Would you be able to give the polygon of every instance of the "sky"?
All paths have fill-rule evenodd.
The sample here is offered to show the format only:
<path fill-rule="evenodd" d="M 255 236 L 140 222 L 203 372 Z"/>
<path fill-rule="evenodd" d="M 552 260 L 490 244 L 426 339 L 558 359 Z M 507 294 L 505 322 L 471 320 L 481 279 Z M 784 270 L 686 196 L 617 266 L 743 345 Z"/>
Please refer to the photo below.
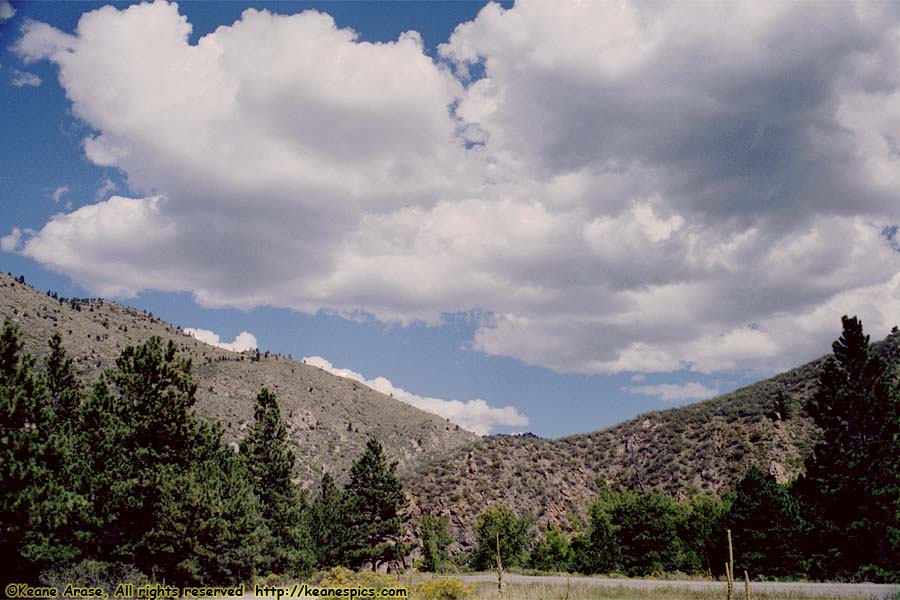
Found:
<path fill-rule="evenodd" d="M 105 296 L 154 313 L 207 341 L 237 350 L 253 347 L 291 355 L 439 414 L 481 434 L 530 431 L 549 438 L 604 428 L 635 415 L 708 398 L 821 356 L 839 334 L 841 314 L 858 315 L 875 340 L 900 321 L 900 8 L 886 3 L 414 2 L 36 3 L 0 2 L 0 269 L 67 296 Z"/>

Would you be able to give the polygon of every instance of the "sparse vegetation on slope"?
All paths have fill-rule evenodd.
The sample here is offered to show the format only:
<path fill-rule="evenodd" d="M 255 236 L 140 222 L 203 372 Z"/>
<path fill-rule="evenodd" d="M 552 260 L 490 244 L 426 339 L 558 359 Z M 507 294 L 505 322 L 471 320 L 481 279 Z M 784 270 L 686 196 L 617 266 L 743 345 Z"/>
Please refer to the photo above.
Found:
<path fill-rule="evenodd" d="M 200 416 L 223 425 L 225 442 L 235 444 L 246 435 L 253 420 L 254 399 L 263 386 L 278 395 L 290 444 L 298 457 L 295 474 L 305 488 L 316 488 L 325 469 L 344 482 L 353 459 L 362 453 L 370 436 L 379 438 L 391 458 L 398 461 L 398 474 L 407 474 L 424 461 L 444 456 L 447 451 L 477 441 L 477 436 L 436 415 L 428 413 L 377 392 L 357 382 L 335 376 L 281 355 L 263 351 L 257 360 L 256 352 L 236 353 L 205 344 L 151 314 L 102 299 L 68 299 L 40 292 L 7 274 L 0 274 L 0 320 L 9 319 L 20 324 L 26 351 L 40 360 L 49 353 L 47 342 L 54 332 L 58 332 L 81 380 L 91 383 L 103 370 L 112 367 L 121 349 L 154 336 L 173 341 L 178 351 L 193 360 L 193 376 L 198 385 L 196 409 Z"/>
<path fill-rule="evenodd" d="M 452 533 L 459 543 L 452 550 L 471 549 L 476 541 L 471 525 L 486 505 L 502 502 L 524 515 L 534 515 L 541 530 L 551 524 L 567 527 L 573 519 L 584 522 L 599 480 L 614 490 L 660 491 L 680 499 L 702 491 L 720 493 L 733 488 L 750 466 L 757 466 L 783 483 L 797 477 L 821 433 L 804 409 L 816 386 L 823 358 L 763 381 L 697 404 L 647 414 L 605 430 L 550 440 L 529 436 L 490 436 L 453 451 L 450 457 L 425 464 L 409 484 L 421 512 L 448 516 Z M 873 345 L 873 350 L 893 366 L 900 362 L 900 334 L 895 332 L 882 342 Z"/>

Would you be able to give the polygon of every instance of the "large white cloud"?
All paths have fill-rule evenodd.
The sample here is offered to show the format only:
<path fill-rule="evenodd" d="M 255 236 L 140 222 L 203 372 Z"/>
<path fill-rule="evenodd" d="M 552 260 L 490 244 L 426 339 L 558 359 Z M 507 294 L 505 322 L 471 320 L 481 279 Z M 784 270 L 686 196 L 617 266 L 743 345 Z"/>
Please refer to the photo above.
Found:
<path fill-rule="evenodd" d="M 190 25 L 173 4 L 162 2 L 85 13 L 73 34 L 31 22 L 16 48 L 25 61 L 52 60 L 75 114 L 95 130 L 83 143 L 88 160 L 123 171 L 134 197 L 116 196 L 55 217 L 39 232 L 18 242 L 22 253 L 100 293 L 126 295 L 145 289 L 191 292 L 203 306 L 281 306 L 307 312 L 370 313 L 383 320 L 440 322 L 442 314 L 476 309 L 484 316 L 471 344 L 476 349 L 570 372 L 773 370 L 827 350 L 843 312 L 858 314 L 876 338 L 896 322 L 900 257 L 882 229 L 900 222 L 900 180 L 896 166 L 900 135 L 900 17 L 891 5 L 749 3 L 709 5 L 527 1 L 507 10 L 489 3 L 472 22 L 460 25 L 433 61 L 413 31 L 390 43 L 369 44 L 314 10 L 286 17 L 248 9 L 240 20 L 188 44 Z"/>
<path fill-rule="evenodd" d="M 355 380 L 368 386 L 377 391 L 395 398 L 422 410 L 436 414 L 480 435 L 487 435 L 499 426 L 522 427 L 529 425 L 529 419 L 513 406 L 495 407 L 480 399 L 465 401 L 443 399 L 417 395 L 395 386 L 391 381 L 383 377 L 366 380 L 364 376 L 352 370 L 336 367 L 322 357 L 314 356 L 302 358 L 305 363 L 317 367 L 335 375 Z"/>

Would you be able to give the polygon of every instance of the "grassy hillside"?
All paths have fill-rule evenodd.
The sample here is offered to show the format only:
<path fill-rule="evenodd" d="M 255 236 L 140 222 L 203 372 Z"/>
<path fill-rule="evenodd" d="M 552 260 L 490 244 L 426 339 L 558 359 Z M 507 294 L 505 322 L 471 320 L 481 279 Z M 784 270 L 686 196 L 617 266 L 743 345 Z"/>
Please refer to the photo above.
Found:
<path fill-rule="evenodd" d="M 440 417 L 415 408 L 351 380 L 339 378 L 314 367 L 274 354 L 263 354 L 257 362 L 254 353 L 235 353 L 204 344 L 160 319 L 116 303 L 97 299 L 62 302 L 19 282 L 6 274 L 0 274 L 0 320 L 9 318 L 19 323 L 26 340 L 26 350 L 39 358 L 47 354 L 47 341 L 54 331 L 62 333 L 64 345 L 85 380 L 92 380 L 103 370 L 112 366 L 121 349 L 154 335 L 173 340 L 181 351 L 192 357 L 198 389 L 197 414 L 223 424 L 227 443 L 237 443 L 253 418 L 253 400 L 263 384 L 276 391 L 298 460 L 298 476 L 307 487 L 315 487 L 324 469 L 341 479 L 353 460 L 363 452 L 368 436 L 376 435 L 394 459 L 399 460 L 401 472 L 410 473 L 419 465 L 479 438 Z"/>

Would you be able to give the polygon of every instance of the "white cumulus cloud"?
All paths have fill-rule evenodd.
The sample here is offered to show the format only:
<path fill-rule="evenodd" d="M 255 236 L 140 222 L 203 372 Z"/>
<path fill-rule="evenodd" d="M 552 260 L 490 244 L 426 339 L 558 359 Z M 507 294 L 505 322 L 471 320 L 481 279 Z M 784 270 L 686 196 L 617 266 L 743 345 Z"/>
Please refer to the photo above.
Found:
<path fill-rule="evenodd" d="M 472 349 L 570 373 L 770 370 L 807 360 L 827 350 L 839 327 L 841 311 L 858 314 L 876 339 L 895 325 L 900 256 L 882 231 L 900 223 L 900 181 L 895 163 L 900 132 L 900 13 L 887 4 L 559 2 L 521 1 L 509 10 L 491 2 L 471 21 L 460 25 L 432 60 L 415 31 L 385 43 L 368 43 L 320 11 L 281 15 L 248 8 L 238 20 L 189 43 L 191 25 L 174 4 L 159 0 L 123 8 L 105 7 L 85 13 L 72 33 L 31 21 L 14 48 L 25 62 L 47 60 L 55 64 L 73 113 L 92 129 L 82 146 L 88 161 L 121 171 L 130 189 L 49 220 L 39 232 L 21 240 L 22 253 L 98 294 L 132 295 L 142 290 L 187 291 L 204 307 L 280 306 L 307 313 L 368 314 L 384 321 L 440 323 L 446 313 L 475 311 L 484 316 L 471 342 Z"/>
<path fill-rule="evenodd" d="M 220 336 L 214 332 L 210 330 L 195 328 L 184 328 L 184 332 L 205 343 L 211 345 L 227 350 L 235 352 L 241 352 L 258 348 L 257 338 L 251 333 L 244 331 L 237 335 L 233 342 L 225 342 L 220 340 Z"/>
<path fill-rule="evenodd" d="M 322 357 L 314 356 L 302 358 L 306 364 L 318 367 L 332 374 L 360 382 L 383 394 L 391 396 L 422 410 L 436 414 L 480 435 L 487 435 L 500 426 L 528 426 L 529 419 L 513 406 L 495 407 L 480 399 L 465 401 L 443 399 L 417 395 L 393 385 L 391 381 L 383 377 L 378 377 L 368 380 L 362 375 L 349 369 L 338 368 Z"/>

